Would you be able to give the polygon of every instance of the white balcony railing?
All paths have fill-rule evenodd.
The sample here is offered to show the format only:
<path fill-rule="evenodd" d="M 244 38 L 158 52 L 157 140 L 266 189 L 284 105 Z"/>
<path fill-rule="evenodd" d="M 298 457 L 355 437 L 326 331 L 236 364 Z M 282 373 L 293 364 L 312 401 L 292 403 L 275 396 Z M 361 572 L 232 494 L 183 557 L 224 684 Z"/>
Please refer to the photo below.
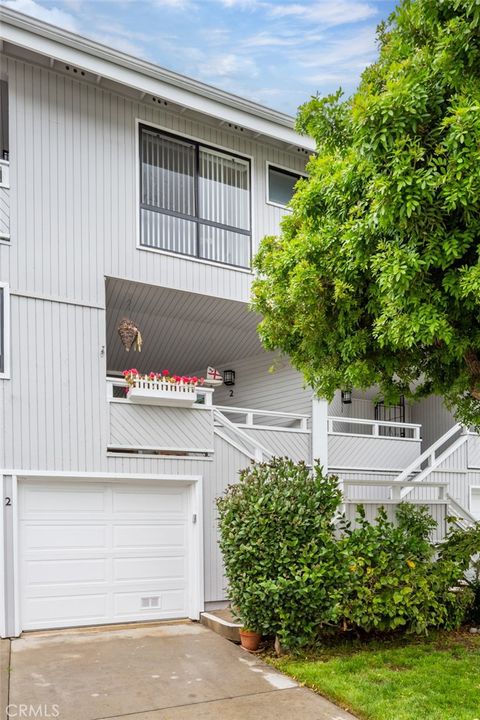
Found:
<path fill-rule="evenodd" d="M 128 401 L 140 404 L 193 407 L 195 405 L 212 406 L 213 389 L 189 383 L 174 383 L 166 382 L 160 379 L 150 379 L 139 375 L 134 380 L 133 386 L 129 385 L 123 378 L 107 377 L 107 400 L 112 401 Z"/>
<path fill-rule="evenodd" d="M 401 440 L 421 440 L 421 426 L 420 424 L 352 418 L 336 416 L 330 416 L 328 419 L 328 430 L 329 434 L 343 434 L 363 436 L 385 437 L 389 439 L 393 439 L 397 438 Z"/>

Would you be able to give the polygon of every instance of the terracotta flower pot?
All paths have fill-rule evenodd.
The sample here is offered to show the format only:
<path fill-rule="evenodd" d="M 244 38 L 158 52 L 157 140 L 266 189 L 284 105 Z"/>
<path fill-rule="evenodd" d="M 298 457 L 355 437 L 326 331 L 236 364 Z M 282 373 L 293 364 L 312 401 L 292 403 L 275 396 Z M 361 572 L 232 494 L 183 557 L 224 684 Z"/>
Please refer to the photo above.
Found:
<path fill-rule="evenodd" d="M 252 651 L 257 651 L 261 640 L 261 634 L 251 631 L 242 629 L 239 634 L 240 634 L 241 646 L 247 650 Z"/>

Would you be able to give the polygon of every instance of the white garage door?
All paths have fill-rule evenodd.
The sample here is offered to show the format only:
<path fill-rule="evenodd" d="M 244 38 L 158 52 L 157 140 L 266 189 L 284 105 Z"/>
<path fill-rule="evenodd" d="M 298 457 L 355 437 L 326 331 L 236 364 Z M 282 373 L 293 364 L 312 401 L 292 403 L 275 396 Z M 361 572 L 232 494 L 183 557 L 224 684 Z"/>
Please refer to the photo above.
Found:
<path fill-rule="evenodd" d="M 151 484 L 78 482 L 32 481 L 19 484 L 19 546 L 21 625 L 24 630 L 146 620 L 178 618 L 188 616 L 187 604 L 189 575 L 187 545 L 188 488 Z"/>

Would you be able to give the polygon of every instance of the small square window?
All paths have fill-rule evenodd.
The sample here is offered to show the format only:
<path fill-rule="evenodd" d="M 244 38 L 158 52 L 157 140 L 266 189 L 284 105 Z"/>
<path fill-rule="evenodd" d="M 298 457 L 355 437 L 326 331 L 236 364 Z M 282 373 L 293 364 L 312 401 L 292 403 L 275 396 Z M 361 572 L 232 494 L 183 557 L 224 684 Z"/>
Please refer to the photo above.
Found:
<path fill-rule="evenodd" d="M 296 182 L 304 176 L 297 173 L 268 165 L 268 202 L 284 207 L 288 205 L 294 195 Z"/>

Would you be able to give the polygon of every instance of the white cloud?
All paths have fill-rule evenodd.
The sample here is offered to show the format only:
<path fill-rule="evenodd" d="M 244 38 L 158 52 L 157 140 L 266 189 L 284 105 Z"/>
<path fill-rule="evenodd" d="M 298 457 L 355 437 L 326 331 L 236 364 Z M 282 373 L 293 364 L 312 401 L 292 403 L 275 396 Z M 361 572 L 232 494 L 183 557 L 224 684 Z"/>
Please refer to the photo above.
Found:
<path fill-rule="evenodd" d="M 152 4 L 160 8 L 167 8 L 183 10 L 192 5 L 191 0 L 152 0 Z"/>
<path fill-rule="evenodd" d="M 260 0 L 218 0 L 222 5 L 226 7 L 231 8 L 237 7 L 247 9 L 251 9 L 265 5 L 265 3 Z"/>
<path fill-rule="evenodd" d="M 259 48 L 264 47 L 293 47 L 298 46 L 299 40 L 298 36 L 275 35 L 269 32 L 261 32 L 246 38 L 245 39 L 242 44 L 245 47 Z"/>
<path fill-rule="evenodd" d="M 203 77 L 208 78 L 212 81 L 220 78 L 222 79 L 236 77 L 245 77 L 245 75 L 252 77 L 256 77 L 258 73 L 256 65 L 252 58 L 242 56 L 233 53 L 229 53 L 224 55 L 214 55 L 204 59 L 199 65 L 198 70 Z"/>
<path fill-rule="evenodd" d="M 324 28 L 357 22 L 365 20 L 375 15 L 377 11 L 373 6 L 366 2 L 360 2 L 357 0 L 317 0 L 309 4 L 291 3 L 283 5 L 271 5 L 271 14 L 275 17 L 288 17 L 321 24 Z"/>
<path fill-rule="evenodd" d="M 74 16 L 56 7 L 46 7 L 32 0 L 2 0 L 2 4 L 11 9 L 16 11 L 36 18 L 40 20 L 73 32 L 78 32 L 78 24 Z"/>
<path fill-rule="evenodd" d="M 354 32 L 340 38 L 324 39 L 322 45 L 315 54 L 309 53 L 308 59 L 297 56 L 298 61 L 302 67 L 313 70 L 319 69 L 322 75 L 325 67 L 337 77 L 339 69 L 354 71 L 362 70 L 375 59 L 377 53 L 375 27 L 371 26 Z"/>

